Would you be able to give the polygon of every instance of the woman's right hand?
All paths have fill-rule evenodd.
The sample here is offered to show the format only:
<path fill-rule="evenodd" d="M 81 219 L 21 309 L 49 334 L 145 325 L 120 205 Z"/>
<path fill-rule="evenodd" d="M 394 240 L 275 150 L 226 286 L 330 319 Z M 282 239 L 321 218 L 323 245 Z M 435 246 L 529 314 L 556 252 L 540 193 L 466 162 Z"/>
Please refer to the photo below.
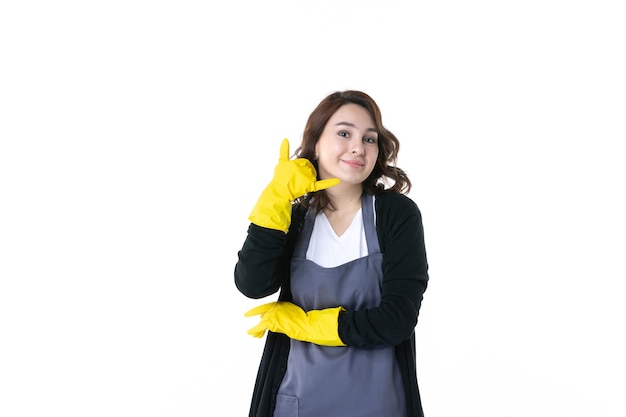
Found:
<path fill-rule="evenodd" d="M 279 161 L 274 170 L 274 177 L 270 183 L 263 191 L 249 217 L 250 221 L 259 226 L 287 232 L 291 221 L 291 204 L 295 199 L 308 193 L 322 190 L 333 186 L 339 183 L 339 179 L 335 178 L 321 180 L 317 180 L 317 173 L 313 165 L 309 160 L 302 158 L 291 160 L 289 156 L 289 141 L 284 138 L 280 148 Z"/>

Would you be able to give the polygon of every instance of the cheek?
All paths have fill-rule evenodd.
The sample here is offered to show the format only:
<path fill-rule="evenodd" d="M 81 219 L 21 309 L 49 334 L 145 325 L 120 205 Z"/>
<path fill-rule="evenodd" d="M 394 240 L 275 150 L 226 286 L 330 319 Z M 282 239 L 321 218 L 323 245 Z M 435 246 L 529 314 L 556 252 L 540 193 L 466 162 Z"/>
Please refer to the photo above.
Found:
<path fill-rule="evenodd" d="M 315 147 L 316 154 L 321 158 L 323 154 L 325 158 L 333 154 L 337 153 L 337 145 L 336 141 L 326 139 L 322 138 L 318 142 Z"/>
<path fill-rule="evenodd" d="M 370 149 L 368 153 L 368 159 L 374 162 L 374 164 L 377 160 L 379 155 L 379 149 L 377 146 L 376 148 Z"/>
<path fill-rule="evenodd" d="M 378 150 L 373 150 L 373 151 L 369 156 L 368 161 L 371 165 L 371 170 L 373 170 L 376 165 L 379 154 Z"/>

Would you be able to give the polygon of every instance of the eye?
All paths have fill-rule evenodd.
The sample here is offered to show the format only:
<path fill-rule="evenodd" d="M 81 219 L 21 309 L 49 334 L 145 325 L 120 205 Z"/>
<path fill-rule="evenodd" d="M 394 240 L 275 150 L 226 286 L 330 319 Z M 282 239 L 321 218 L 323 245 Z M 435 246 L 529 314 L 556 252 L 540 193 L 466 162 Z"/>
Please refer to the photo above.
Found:
<path fill-rule="evenodd" d="M 365 143 L 376 144 L 377 142 L 377 138 L 375 137 L 364 137 L 363 140 Z"/>
<path fill-rule="evenodd" d="M 349 133 L 346 131 L 339 131 L 338 134 L 339 136 L 344 137 L 349 137 Z"/>

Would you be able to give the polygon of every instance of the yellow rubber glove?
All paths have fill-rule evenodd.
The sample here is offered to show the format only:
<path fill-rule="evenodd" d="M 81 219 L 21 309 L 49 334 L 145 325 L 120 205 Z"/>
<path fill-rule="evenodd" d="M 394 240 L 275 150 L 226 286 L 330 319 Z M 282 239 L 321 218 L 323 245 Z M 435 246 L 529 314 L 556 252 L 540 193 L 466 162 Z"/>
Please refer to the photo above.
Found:
<path fill-rule="evenodd" d="M 262 337 L 267 330 L 277 333 L 283 333 L 293 339 L 325 346 L 345 346 L 338 334 L 338 316 L 341 311 L 346 311 L 343 307 L 328 308 L 321 310 L 313 310 L 306 312 L 301 308 L 292 303 L 279 301 L 265 304 L 254 308 L 244 314 L 248 317 L 261 314 L 261 320 L 258 325 L 248 330 L 248 334 L 258 338 Z"/>
<path fill-rule="evenodd" d="M 279 160 L 274 172 L 274 178 L 262 193 L 248 219 L 253 223 L 259 226 L 282 231 L 287 233 L 291 222 L 291 204 L 295 199 L 308 193 L 326 189 L 339 183 L 339 179 L 335 178 L 317 181 L 317 171 L 310 161 L 304 158 L 300 158 L 292 160 L 289 159 L 289 141 L 285 138 L 281 144 Z"/>

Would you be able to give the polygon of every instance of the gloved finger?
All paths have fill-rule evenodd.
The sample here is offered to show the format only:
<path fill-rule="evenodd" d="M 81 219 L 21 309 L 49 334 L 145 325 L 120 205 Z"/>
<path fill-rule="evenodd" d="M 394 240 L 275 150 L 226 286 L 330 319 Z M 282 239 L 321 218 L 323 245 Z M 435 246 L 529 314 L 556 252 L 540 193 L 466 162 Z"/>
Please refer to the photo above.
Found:
<path fill-rule="evenodd" d="M 275 306 L 276 302 L 269 302 L 271 303 L 264 304 L 253 308 L 248 311 L 244 314 L 245 317 L 249 317 L 260 314 L 264 314 Z"/>
<path fill-rule="evenodd" d="M 282 141 L 281 145 L 280 150 L 279 162 L 284 162 L 289 160 L 290 159 L 289 152 L 289 142 L 286 138 Z"/>
<path fill-rule="evenodd" d="M 337 178 L 330 178 L 332 179 L 328 179 L 317 181 L 314 185 L 314 190 L 312 191 L 319 191 L 336 185 L 341 181 Z"/>
<path fill-rule="evenodd" d="M 261 338 L 265 334 L 266 330 L 268 330 L 266 325 L 264 321 L 262 321 L 254 327 L 248 330 L 247 333 L 252 336 L 257 338 Z"/>

